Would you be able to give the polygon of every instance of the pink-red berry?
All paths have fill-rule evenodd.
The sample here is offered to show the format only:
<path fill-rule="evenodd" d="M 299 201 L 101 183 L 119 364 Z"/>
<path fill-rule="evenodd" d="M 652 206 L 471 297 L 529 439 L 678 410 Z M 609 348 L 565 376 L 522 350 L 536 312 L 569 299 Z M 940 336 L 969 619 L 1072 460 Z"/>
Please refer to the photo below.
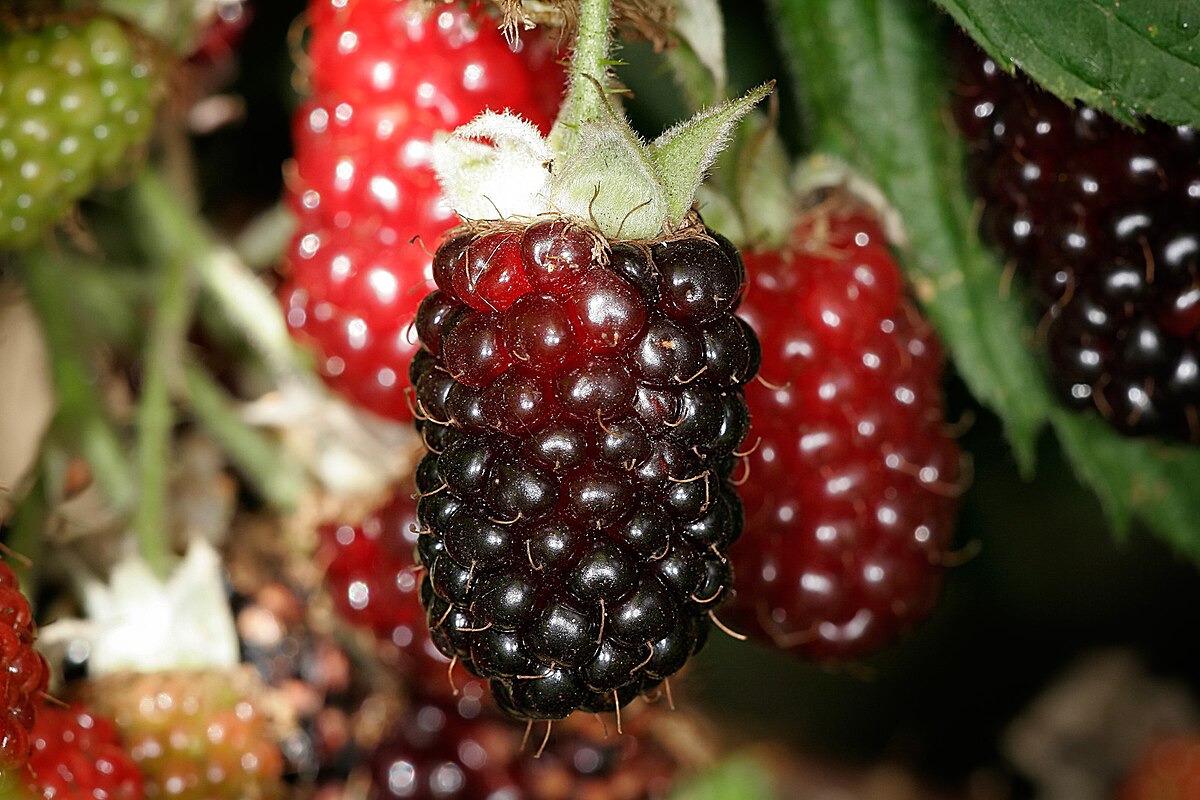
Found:
<path fill-rule="evenodd" d="M 929 614 L 938 595 L 944 559 L 952 537 L 961 475 L 959 447 L 946 430 L 941 386 L 942 354 L 936 335 L 904 294 L 901 278 L 878 223 L 865 212 L 822 206 L 801 216 L 788 249 L 745 253 L 751 283 L 740 311 L 758 332 L 762 345 L 762 380 L 746 387 L 753 423 L 743 470 L 737 472 L 746 513 L 745 535 L 732 551 L 738 583 L 731 618 L 760 639 L 811 659 L 825 661 L 855 658 L 877 650 Z"/>
<path fill-rule="evenodd" d="M 46 704 L 39 709 L 37 722 L 32 737 L 32 753 L 28 768 L 28 785 L 33 797 L 39 800 L 141 800 L 145 797 L 144 780 L 133 760 L 124 750 L 113 722 L 77 704 L 66 708 Z"/>
<path fill-rule="evenodd" d="M 23 768 L 30 754 L 30 738 L 39 706 L 48 686 L 49 670 L 44 658 L 33 647 L 36 634 L 32 613 L 28 602 L 20 591 L 18 578 L 8 564 L 0 559 L 0 775 L 7 773 L 16 774 Z"/>
<path fill-rule="evenodd" d="M 478 4 L 433 5 L 403 0 L 359 0 L 350 4 L 316 0 L 310 4 L 309 81 L 313 95 L 297 110 L 294 123 L 295 169 L 289 176 L 289 202 L 301 222 L 286 259 L 287 280 L 281 293 L 292 332 L 315 351 L 319 371 L 330 385 L 358 405 L 388 418 L 411 419 L 405 371 L 418 345 L 410 326 L 420 299 L 433 287 L 430 250 L 456 219 L 444 202 L 429 160 L 434 134 L 464 124 L 486 108 L 514 110 L 548 130 L 562 92 L 562 73 L 548 40 L 535 31 L 524 34 L 515 53 L 498 30 L 496 21 Z M 482 294 L 505 291 L 502 285 L 481 287 Z"/>

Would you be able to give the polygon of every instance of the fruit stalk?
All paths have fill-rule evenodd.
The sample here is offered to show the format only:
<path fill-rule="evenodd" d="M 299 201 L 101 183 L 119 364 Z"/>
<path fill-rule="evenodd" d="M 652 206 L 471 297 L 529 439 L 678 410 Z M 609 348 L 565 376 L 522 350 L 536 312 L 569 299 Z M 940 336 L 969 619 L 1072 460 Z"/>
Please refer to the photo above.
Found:
<path fill-rule="evenodd" d="M 569 86 L 567 94 L 548 139 L 552 152 L 565 153 L 573 149 L 578 140 L 579 127 L 583 122 L 599 117 L 603 111 L 604 98 L 601 91 L 607 86 L 608 55 L 610 40 L 610 0 L 580 0 L 580 16 L 576 45 L 571 60 Z"/>
<path fill-rule="evenodd" d="M 165 578 L 171 559 L 167 531 L 167 487 L 174 413 L 171 397 L 171 374 L 178 362 L 192 309 L 189 275 L 189 260 L 185 252 L 175 247 L 168 228 L 179 223 L 169 215 L 154 216 L 148 213 L 152 206 L 163 204 L 152 173 L 147 172 L 134 186 L 134 200 L 138 215 L 152 222 L 143 237 L 153 260 L 161 265 L 159 299 L 145 345 L 144 374 L 137 412 L 137 466 L 140 495 L 133 522 L 133 527 L 139 551 L 157 575 Z"/>
<path fill-rule="evenodd" d="M 190 263 L 203 290 L 217 305 L 228 321 L 234 325 L 275 376 L 300 374 L 304 372 L 277 303 L 260 281 L 231 248 L 218 242 L 197 216 L 180 207 L 179 198 L 170 191 L 164 178 L 152 170 L 146 170 L 139 181 L 137 190 L 140 196 L 138 213 L 159 231 L 165 252 L 183 254 Z"/>
<path fill-rule="evenodd" d="M 190 408 L 204 427 L 224 448 L 232 461 L 272 506 L 286 511 L 295 507 L 306 485 L 304 475 L 294 460 L 286 458 L 280 448 L 267 436 L 238 417 L 221 388 L 203 367 L 193 364 L 184 364 L 183 371 L 185 388 Z"/>

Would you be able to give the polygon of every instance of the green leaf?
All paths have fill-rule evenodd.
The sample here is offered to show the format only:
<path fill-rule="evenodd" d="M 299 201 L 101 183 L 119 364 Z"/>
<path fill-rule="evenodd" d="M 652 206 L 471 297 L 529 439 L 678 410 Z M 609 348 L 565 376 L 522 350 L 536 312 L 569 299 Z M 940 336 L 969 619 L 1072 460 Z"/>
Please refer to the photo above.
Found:
<path fill-rule="evenodd" d="M 882 188 L 904 219 L 908 241 L 901 254 L 916 293 L 950 349 L 956 366 L 977 398 L 1001 417 L 1020 463 L 1027 471 L 1032 467 L 1035 439 L 1048 413 L 1049 400 L 1043 376 L 1028 351 L 1030 337 L 1020 299 L 1004 292 L 1002 271 L 977 239 L 972 204 L 965 191 L 961 147 L 944 120 L 943 99 L 947 96 L 941 59 L 943 38 L 926 4 L 913 0 L 773 0 L 782 41 L 799 67 L 798 87 L 812 123 L 819 149 L 837 154 Z"/>
<path fill-rule="evenodd" d="M 1040 84 L 1067 102 L 1077 99 L 1130 123 L 1136 115 L 1149 115 L 1174 124 L 1200 125 L 1200 3 L 1174 0 L 970 0 L 937 0 L 969 34 L 1006 68 L 1017 66 Z"/>
<path fill-rule="evenodd" d="M 550 185 L 550 206 L 559 212 L 590 221 L 611 238 L 652 238 L 660 232 L 668 211 L 668 203 L 654 166 L 644 145 L 624 120 L 606 103 L 605 115 L 590 121 L 580 127 L 575 149 L 555 164 L 556 169 Z"/>
<path fill-rule="evenodd" d="M 766 770 L 754 761 L 744 758 L 734 758 L 723 762 L 708 771 L 677 788 L 671 795 L 671 800 L 768 800 L 777 795 Z"/>
<path fill-rule="evenodd" d="M 1080 478 L 1095 491 L 1115 528 L 1123 532 L 1135 515 L 1176 548 L 1192 558 L 1200 560 L 1200 483 L 1200 449 L 1182 445 L 1169 445 L 1151 440 L 1126 438 L 1116 435 L 1101 418 L 1060 408 L 1054 411 L 1052 420 L 1064 451 Z"/>

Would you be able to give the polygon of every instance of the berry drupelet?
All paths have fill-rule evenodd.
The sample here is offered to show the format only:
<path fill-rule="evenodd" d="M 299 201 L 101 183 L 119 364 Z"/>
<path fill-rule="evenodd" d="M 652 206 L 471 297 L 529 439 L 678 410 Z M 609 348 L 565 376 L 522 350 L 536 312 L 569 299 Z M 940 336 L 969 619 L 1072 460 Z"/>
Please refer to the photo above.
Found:
<path fill-rule="evenodd" d="M 577 221 L 550 217 L 522 229 L 501 226 L 481 235 L 460 230 L 435 255 L 434 275 L 439 287 L 422 302 L 416 322 L 422 347 L 410 370 L 421 432 L 430 450 L 417 471 L 420 562 L 428 569 L 420 590 L 437 647 L 489 682 L 500 708 L 521 719 L 559 719 L 577 709 L 610 710 L 659 685 L 704 644 L 710 625 L 709 613 L 723 601 L 732 577 L 725 551 L 741 532 L 742 508 L 729 479 L 749 423 L 742 387 L 758 370 L 758 343 L 748 326 L 734 315 L 744 287 L 744 268 L 735 248 L 695 220 L 689 235 L 657 242 L 615 243 Z"/>
<path fill-rule="evenodd" d="M 1068 106 L 1023 78 L 1009 76 L 964 37 L 958 37 L 960 73 L 955 102 L 956 119 L 969 144 L 972 187 L 984 201 L 983 232 L 1032 284 L 1040 310 L 1055 382 L 1062 397 L 1074 407 L 1095 407 L 1122 433 L 1200 441 L 1200 205 L 1200 132 L 1144 119 L 1142 132 L 1126 127 L 1093 108 Z"/>
<path fill-rule="evenodd" d="M 737 596 L 731 604 L 732 621 L 765 642 L 815 661 L 855 659 L 881 648 L 928 616 L 938 596 L 945 554 L 953 534 L 960 478 L 959 447 L 946 430 L 941 388 L 942 352 L 934 332 L 904 295 L 902 278 L 877 221 L 863 210 L 827 205 L 803 213 L 795 224 L 790 245 L 780 250 L 746 251 L 750 285 L 741 311 L 757 330 L 763 343 L 763 379 L 746 388 L 753 419 L 743 497 L 746 509 L 746 535 L 731 551 L 738 577 Z"/>

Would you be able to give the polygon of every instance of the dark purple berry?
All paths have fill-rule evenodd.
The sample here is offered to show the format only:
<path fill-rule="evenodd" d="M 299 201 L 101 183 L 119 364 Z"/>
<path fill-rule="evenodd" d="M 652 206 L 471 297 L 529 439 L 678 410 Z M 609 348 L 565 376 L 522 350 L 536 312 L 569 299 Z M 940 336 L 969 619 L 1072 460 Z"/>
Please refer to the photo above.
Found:
<path fill-rule="evenodd" d="M 962 72 L 957 89 L 956 119 L 969 144 L 972 185 L 985 202 L 983 232 L 1030 281 L 1046 325 L 1048 352 L 1059 392 L 1072 406 L 1097 408 L 1120 432 L 1200 441 L 1200 394 L 1190 374 L 1189 354 L 1200 344 L 1200 239 L 1196 227 L 1200 214 L 1200 139 L 1195 130 L 1143 119 L 1141 132 L 1125 126 L 1093 109 L 1068 106 L 1022 77 L 1010 78 L 970 43 L 958 37 Z"/>
<path fill-rule="evenodd" d="M 431 573 L 422 593 L 435 645 L 489 681 L 499 707 L 524 719 L 558 719 L 578 709 L 611 710 L 656 687 L 679 668 L 707 637 L 710 610 L 720 604 L 733 577 L 723 554 L 741 531 L 742 513 L 728 479 L 749 423 L 741 387 L 753 377 L 760 356 L 752 331 L 731 313 L 741 295 L 744 271 L 736 252 L 722 239 L 687 239 L 651 245 L 609 244 L 577 223 L 551 219 L 534 224 L 520 236 L 509 232 L 449 240 L 435 260 L 440 290 L 423 303 L 417 329 L 426 345 L 411 370 L 424 418 L 418 424 L 432 452 L 421 465 L 419 519 L 429 533 L 418 540 L 420 558 Z"/>

